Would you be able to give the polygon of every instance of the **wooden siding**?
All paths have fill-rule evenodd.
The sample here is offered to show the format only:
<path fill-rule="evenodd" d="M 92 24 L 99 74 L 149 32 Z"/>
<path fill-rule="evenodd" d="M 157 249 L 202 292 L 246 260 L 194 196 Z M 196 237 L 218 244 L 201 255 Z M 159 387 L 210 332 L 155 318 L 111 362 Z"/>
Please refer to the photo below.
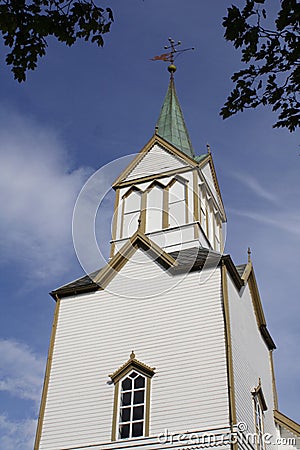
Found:
<path fill-rule="evenodd" d="M 72 448 L 84 448 L 88 445 L 106 444 L 111 448 L 125 448 L 124 442 L 109 446 L 112 422 L 114 388 L 108 375 L 114 371 L 129 358 L 130 351 L 135 350 L 137 359 L 157 369 L 152 381 L 150 423 L 150 440 L 145 439 L 143 448 L 153 448 L 153 440 L 167 428 L 171 433 L 222 428 L 229 425 L 225 339 L 222 307 L 220 269 L 211 272 L 206 284 L 199 285 L 199 273 L 195 272 L 174 278 L 165 272 L 142 251 L 138 250 L 108 286 L 109 290 L 62 299 L 56 337 L 40 447 L 41 450 L 54 450 Z"/>
<path fill-rule="evenodd" d="M 155 174 L 159 174 L 165 172 L 182 168 L 187 166 L 186 162 L 175 156 L 170 153 L 157 144 L 155 144 L 152 148 L 144 157 L 139 163 L 130 173 L 124 181 L 127 181 Z"/>
<path fill-rule="evenodd" d="M 275 438 L 276 434 L 273 416 L 274 402 L 272 386 L 272 375 L 269 355 L 269 351 L 264 341 L 258 328 L 250 292 L 248 285 L 243 289 L 240 296 L 230 277 L 228 275 L 228 287 L 231 331 L 235 394 L 237 422 L 242 422 L 246 423 L 249 433 L 254 433 L 254 408 L 252 392 L 258 385 L 260 377 L 263 392 L 268 408 L 264 415 L 264 429 L 265 433 L 270 433 Z"/>

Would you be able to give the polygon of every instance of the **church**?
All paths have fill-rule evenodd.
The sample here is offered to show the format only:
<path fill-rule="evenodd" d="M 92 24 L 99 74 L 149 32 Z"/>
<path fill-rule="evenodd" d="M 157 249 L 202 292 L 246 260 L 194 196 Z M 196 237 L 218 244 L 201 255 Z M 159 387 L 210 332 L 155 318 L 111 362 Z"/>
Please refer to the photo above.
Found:
<path fill-rule="evenodd" d="M 273 352 L 276 348 L 266 323 L 250 253 L 245 264 L 236 265 L 229 254 L 224 253 L 224 227 L 226 215 L 210 148 L 200 156 L 195 154 L 175 89 L 174 75 L 176 68 L 172 60 L 169 66 L 170 81 L 153 136 L 114 182 L 115 197 L 110 258 L 107 264 L 97 271 L 50 292 L 56 304 L 36 435 L 34 450 L 104 450 L 121 449 L 136 450 L 217 448 L 221 450 L 295 450 L 300 448 L 300 425 L 279 411 L 273 363 Z"/>

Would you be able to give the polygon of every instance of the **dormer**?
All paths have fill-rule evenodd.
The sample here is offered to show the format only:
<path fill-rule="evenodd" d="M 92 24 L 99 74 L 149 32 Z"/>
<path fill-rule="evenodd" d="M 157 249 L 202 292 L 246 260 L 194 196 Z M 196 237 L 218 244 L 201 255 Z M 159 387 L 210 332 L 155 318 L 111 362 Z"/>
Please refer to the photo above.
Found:
<path fill-rule="evenodd" d="M 199 156 L 195 156 L 175 90 L 174 80 L 172 77 L 167 92 L 155 130 L 155 134 L 113 184 L 116 194 L 115 210 L 113 224 L 111 255 L 112 257 L 138 229 L 150 237 L 152 241 L 156 243 L 168 252 L 196 246 L 208 248 L 221 253 L 223 249 L 222 224 L 226 221 L 226 217 L 213 163 L 210 151 Z"/>

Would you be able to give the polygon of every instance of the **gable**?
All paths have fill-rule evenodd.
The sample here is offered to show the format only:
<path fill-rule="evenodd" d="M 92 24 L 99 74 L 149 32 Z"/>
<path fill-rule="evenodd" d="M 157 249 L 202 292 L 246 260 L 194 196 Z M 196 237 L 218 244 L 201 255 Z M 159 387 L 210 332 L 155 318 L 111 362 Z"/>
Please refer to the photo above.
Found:
<path fill-rule="evenodd" d="M 174 278 L 166 273 L 166 271 L 160 263 L 156 262 L 152 255 L 150 256 L 148 251 L 140 248 L 139 247 L 122 268 L 117 272 L 112 280 L 108 284 L 105 289 L 106 291 L 123 298 L 127 298 L 139 300 L 158 296 L 167 290 L 171 289 L 174 284 Z"/>
<path fill-rule="evenodd" d="M 162 146 L 156 143 L 155 143 L 147 153 L 145 153 L 141 160 L 137 164 L 131 171 L 123 181 L 129 181 L 135 179 L 146 177 L 154 174 L 158 174 L 183 168 L 187 167 L 187 163 L 182 159 L 174 155 Z"/>

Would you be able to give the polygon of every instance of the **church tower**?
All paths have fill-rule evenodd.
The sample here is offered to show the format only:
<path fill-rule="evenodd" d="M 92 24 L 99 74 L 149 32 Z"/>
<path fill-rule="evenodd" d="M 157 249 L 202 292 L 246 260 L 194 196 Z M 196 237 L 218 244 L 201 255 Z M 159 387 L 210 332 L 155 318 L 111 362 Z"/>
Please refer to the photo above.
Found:
<path fill-rule="evenodd" d="M 226 216 L 210 149 L 198 156 L 194 152 L 175 89 L 174 77 L 175 67 L 172 63 L 169 67 L 171 78 L 153 136 L 113 184 L 116 195 L 110 258 L 105 267 L 51 292 L 56 305 L 34 450 L 116 450 L 196 449 L 205 448 L 256 450 L 294 450 L 299 447 L 300 426 L 278 411 L 272 355 L 275 345 L 268 330 L 250 256 L 245 264 L 236 266 L 229 255 L 224 253 L 223 228 Z M 289 445 L 281 445 L 283 437 Z"/>

